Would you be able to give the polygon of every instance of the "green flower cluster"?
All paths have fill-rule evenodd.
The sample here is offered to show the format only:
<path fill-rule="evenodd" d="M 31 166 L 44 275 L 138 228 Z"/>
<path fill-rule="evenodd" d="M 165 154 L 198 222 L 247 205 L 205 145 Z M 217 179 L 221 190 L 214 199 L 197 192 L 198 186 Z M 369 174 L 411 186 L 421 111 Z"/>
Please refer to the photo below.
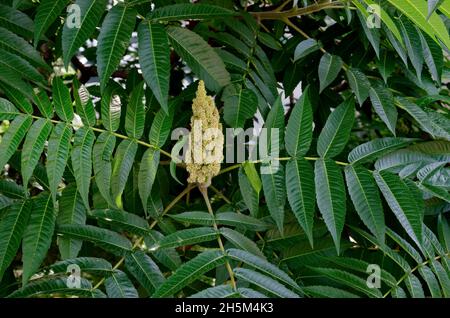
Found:
<path fill-rule="evenodd" d="M 220 164 L 223 159 L 223 152 L 224 136 L 222 131 L 222 127 L 218 110 L 215 105 L 213 98 L 207 95 L 205 88 L 204 82 L 200 80 L 196 96 L 193 101 L 192 106 L 193 114 L 191 118 L 191 130 L 188 142 L 188 148 L 185 161 L 187 170 L 189 173 L 188 183 L 197 183 L 205 187 L 209 186 L 212 177 L 216 176 L 220 170 Z"/>

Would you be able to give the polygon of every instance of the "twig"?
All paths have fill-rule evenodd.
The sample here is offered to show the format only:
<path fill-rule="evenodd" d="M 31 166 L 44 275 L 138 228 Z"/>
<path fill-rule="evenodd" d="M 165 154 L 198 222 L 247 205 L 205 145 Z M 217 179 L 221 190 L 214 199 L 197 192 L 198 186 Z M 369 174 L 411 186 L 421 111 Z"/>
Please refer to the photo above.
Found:
<path fill-rule="evenodd" d="M 219 230 L 215 220 L 215 218 L 209 199 L 207 192 L 207 187 L 206 187 L 199 185 L 198 187 L 205 201 L 209 213 L 213 218 L 213 225 L 214 229 L 218 232 Z M 227 259 L 225 261 L 225 265 L 227 270 L 230 277 L 231 284 L 233 289 L 236 291 L 236 284 L 233 271 Z M 225 256 L 227 255 L 221 238 L 219 234 L 217 237 L 217 241 L 220 249 Z"/>
<path fill-rule="evenodd" d="M 190 192 L 192 190 L 193 186 L 189 184 L 177 197 L 173 199 L 160 215 L 160 219 L 178 202 L 183 198 L 183 196 Z M 146 237 L 142 236 L 133 244 L 131 251 L 133 251 L 142 243 L 145 238 Z M 121 257 L 121 258 L 113 267 L 113 271 L 122 265 L 125 259 L 125 257 Z M 104 282 L 105 281 L 105 277 L 103 277 L 91 290 L 91 291 L 96 289 L 100 287 Z M 159 221 L 160 220 L 154 220 L 150 226 L 149 227 L 150 230 L 154 228 Z"/>

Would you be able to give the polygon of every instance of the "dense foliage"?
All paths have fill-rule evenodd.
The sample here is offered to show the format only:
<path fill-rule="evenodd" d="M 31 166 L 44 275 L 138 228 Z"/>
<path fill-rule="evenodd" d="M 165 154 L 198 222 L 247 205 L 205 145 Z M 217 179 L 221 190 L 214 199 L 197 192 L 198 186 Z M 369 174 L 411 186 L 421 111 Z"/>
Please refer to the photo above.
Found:
<path fill-rule="evenodd" d="M 450 297 L 450 166 L 449 28 L 450 1 L 432 0 L 304 0 L 294 1 L 264 0 L 203 0 L 193 3 L 183 0 L 130 0 L 114 2 L 105 0 L 2 0 L 0 6 L 0 109 L 1 131 L 0 154 L 0 296 L 7 297 L 355 297 Z M 189 182 L 184 163 L 172 160 L 187 140 L 171 140 L 171 132 L 178 127 L 190 128 L 191 104 L 196 95 L 199 80 L 203 80 L 218 109 L 223 128 L 279 128 L 279 157 L 222 163 L 220 172 L 204 187 Z M 381 268 L 381 286 L 367 284 L 373 266 Z M 68 271 L 76 278 L 72 268 L 80 269 L 80 286 L 71 286 L 67 280 Z M 260 173 L 271 168 L 273 173 Z"/>

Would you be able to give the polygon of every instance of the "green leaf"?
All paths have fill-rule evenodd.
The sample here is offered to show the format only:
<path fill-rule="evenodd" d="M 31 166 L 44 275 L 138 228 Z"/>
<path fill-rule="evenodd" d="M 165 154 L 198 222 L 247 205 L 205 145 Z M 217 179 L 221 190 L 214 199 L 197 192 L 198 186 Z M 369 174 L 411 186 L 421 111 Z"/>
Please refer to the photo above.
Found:
<path fill-rule="evenodd" d="M 223 61 L 228 69 L 232 71 L 236 71 L 240 73 L 244 72 L 247 68 L 246 64 L 244 61 L 233 54 L 223 49 L 218 48 L 214 48 L 215 51 Z"/>
<path fill-rule="evenodd" d="M 17 183 L 12 180 L 8 179 L 0 179 L 0 193 L 5 196 L 9 198 L 16 199 L 25 199 L 25 196 L 26 197 L 24 192 L 23 187 L 19 186 Z"/>
<path fill-rule="evenodd" d="M 69 157 L 70 149 L 70 142 L 72 135 L 72 129 L 64 123 L 59 123 L 54 128 L 50 136 L 48 143 L 48 153 L 46 167 L 50 190 L 52 194 L 53 200 L 55 203 L 58 190 L 58 187 L 62 179 L 65 168 Z"/>
<path fill-rule="evenodd" d="M 134 29 L 136 18 L 136 10 L 129 6 L 118 4 L 113 7 L 108 13 L 103 21 L 98 38 L 97 55 L 97 63 L 102 92 L 104 90 L 109 79 L 112 74 L 116 69 L 120 62 L 121 58 L 129 44 L 131 34 Z"/>
<path fill-rule="evenodd" d="M 407 19 L 398 19 L 399 23 L 402 34 L 410 60 L 416 72 L 417 77 L 421 80 L 421 76 L 423 65 L 423 53 L 422 49 L 420 36 L 420 32 L 416 26 Z"/>
<path fill-rule="evenodd" d="M 73 147 L 71 153 L 72 165 L 78 189 L 85 205 L 89 210 L 89 190 L 91 181 L 92 163 L 92 150 L 95 140 L 95 136 L 92 130 L 84 126 L 77 130 L 75 134 Z"/>
<path fill-rule="evenodd" d="M 54 108 L 48 97 L 46 92 L 44 91 L 40 91 L 40 92 L 34 95 L 34 101 L 36 104 L 39 110 L 42 115 L 49 119 L 53 119 L 53 114 Z"/>
<path fill-rule="evenodd" d="M 0 210 L 4 210 L 3 211 L 8 207 L 15 203 L 15 200 L 8 197 L 2 194 L 0 194 Z M 1 192 L 3 193 L 3 191 L 0 191 Z"/>
<path fill-rule="evenodd" d="M 284 222 L 284 216 L 285 212 L 284 210 L 286 198 L 285 172 L 284 168 L 280 162 L 276 162 L 277 166 L 274 166 L 274 164 L 264 165 L 261 166 L 261 176 L 263 188 L 265 199 L 267 205 L 271 216 L 275 222 L 278 228 L 281 233 L 283 232 Z"/>
<path fill-rule="evenodd" d="M 117 130 L 120 124 L 121 110 L 122 104 L 120 96 L 118 94 L 121 87 L 115 82 L 109 82 L 111 83 L 107 86 L 102 95 L 101 106 L 101 113 L 102 123 L 104 127 L 108 130 L 113 132 Z"/>
<path fill-rule="evenodd" d="M 377 57 L 379 58 L 380 52 L 380 33 L 378 29 L 376 28 L 369 28 L 367 24 L 367 19 L 359 10 L 357 13 L 360 23 L 365 34 L 375 52 Z"/>
<path fill-rule="evenodd" d="M 38 6 L 36 16 L 34 21 L 35 25 L 34 40 L 34 46 L 37 47 L 39 40 L 45 33 L 50 26 L 57 18 L 66 6 L 70 0 L 42 0 Z"/>
<path fill-rule="evenodd" d="M 435 38 L 436 35 L 444 44 L 448 48 L 450 48 L 450 41 L 448 33 L 446 28 L 443 22 L 440 18 L 436 13 L 432 13 L 427 20 L 428 10 L 426 1 L 399 0 L 388 0 L 388 1 L 407 16 L 416 25 L 426 32 L 430 37 Z"/>
<path fill-rule="evenodd" d="M 125 261 L 126 268 L 147 291 L 151 295 L 155 289 L 159 288 L 165 280 L 165 278 L 156 264 L 148 255 L 141 251 L 135 251 L 137 252 L 130 253 L 126 256 Z"/>
<path fill-rule="evenodd" d="M 345 290 L 329 286 L 315 285 L 311 286 L 306 286 L 302 288 L 305 292 L 305 293 L 313 297 L 320 298 L 360 298 L 360 297 L 356 295 Z"/>
<path fill-rule="evenodd" d="M 149 227 L 148 222 L 144 219 L 134 214 L 129 213 L 125 211 L 120 210 L 106 209 L 97 209 L 91 211 L 89 216 L 97 219 L 103 221 L 103 223 L 111 225 L 112 228 L 117 230 L 118 232 L 122 231 L 126 231 L 137 235 L 144 236 L 148 235 L 150 230 Z"/>
<path fill-rule="evenodd" d="M 252 185 L 250 180 L 244 171 L 244 167 L 239 167 L 238 178 L 239 188 L 243 199 L 252 216 L 256 216 L 258 214 L 259 206 L 259 192 L 256 191 Z M 258 175 L 259 185 L 261 188 L 261 182 Z M 253 167 L 254 169 L 254 164 Z"/>
<path fill-rule="evenodd" d="M 216 214 L 216 220 L 217 224 L 224 225 L 232 226 L 241 227 L 247 230 L 254 231 L 262 231 L 267 230 L 268 224 L 260 220 L 253 217 L 238 213 L 234 212 L 222 212 Z"/>
<path fill-rule="evenodd" d="M 373 140 L 360 145 L 355 148 L 349 153 L 348 158 L 349 162 L 354 164 L 358 163 L 362 163 L 371 161 L 383 155 L 404 147 L 417 140 L 412 138 L 388 137 Z"/>
<path fill-rule="evenodd" d="M 198 279 L 207 272 L 225 263 L 226 259 L 221 251 L 205 251 L 185 263 L 172 275 L 158 288 L 152 296 L 154 298 L 161 298 L 173 295 L 192 282 Z"/>
<path fill-rule="evenodd" d="M 285 143 L 287 152 L 293 157 L 302 157 L 308 152 L 312 139 L 312 126 L 313 120 L 312 107 L 309 92 L 309 86 L 303 92 L 294 107 L 290 116 L 286 129 L 286 134 Z"/>
<path fill-rule="evenodd" d="M 428 192 L 437 197 L 445 201 L 450 203 L 450 195 L 448 191 L 440 187 L 435 186 L 424 183 L 421 183 L 419 187 L 427 192 Z"/>
<path fill-rule="evenodd" d="M 111 181 L 111 189 L 113 197 L 115 201 L 119 208 L 121 207 L 121 196 L 125 188 L 126 183 L 132 167 L 133 165 L 138 146 L 136 142 L 132 140 L 123 140 L 117 148 L 114 159 L 113 163 L 113 167 Z"/>
<path fill-rule="evenodd" d="M 27 115 L 18 115 L 11 123 L 8 129 L 2 137 L 0 144 L 0 171 L 2 170 L 13 154 L 17 151 L 20 144 L 22 140 L 25 136 L 28 130 L 32 124 L 32 120 L 31 116 Z"/>
<path fill-rule="evenodd" d="M 4 65 L 0 62 L 0 81 L 4 84 L 10 85 L 14 87 L 22 94 L 28 97 L 32 97 L 32 89 L 31 85 L 24 81 L 23 80 L 14 68 L 9 67 Z"/>
<path fill-rule="evenodd" d="M 420 37 L 423 51 L 424 60 L 427 66 L 434 81 L 436 81 L 440 86 L 441 82 L 442 70 L 444 67 L 444 60 L 443 51 L 440 45 L 435 42 L 427 35 L 420 33 Z"/>
<path fill-rule="evenodd" d="M 179 214 L 167 215 L 170 217 L 179 222 L 198 225 L 208 226 L 212 226 L 214 223 L 215 219 L 213 216 L 206 212 L 193 211 L 191 212 L 184 212 Z"/>
<path fill-rule="evenodd" d="M 230 285 L 221 285 L 213 287 L 212 287 L 205 289 L 190 296 L 187 298 L 230 298 L 236 295 L 236 291 L 234 291 Z"/>
<path fill-rule="evenodd" d="M 318 230 L 316 235 L 324 235 L 326 236 L 319 240 L 315 240 L 314 248 L 311 248 L 306 236 L 301 232 L 296 231 L 294 235 L 296 243 L 293 244 L 287 240 L 283 240 L 281 237 L 277 236 L 274 238 L 276 243 L 282 251 L 282 255 L 281 262 L 292 266 L 307 265 L 312 263 L 316 265 L 318 256 L 335 256 L 337 255 L 333 240 L 330 235 L 328 235 L 326 226 L 322 223 Z M 352 245 L 345 243 L 340 247 L 343 251 Z"/>
<path fill-rule="evenodd" d="M 371 288 L 368 287 L 365 279 L 363 279 L 355 275 L 341 270 L 328 268 L 315 267 L 311 267 L 312 270 L 321 274 L 332 280 L 350 287 L 358 291 L 363 293 L 372 298 L 380 298 L 382 297 L 381 293 L 379 289 Z"/>
<path fill-rule="evenodd" d="M 337 253 L 339 254 L 341 234 L 344 226 L 346 210 L 346 203 L 345 186 L 342 174 L 339 168 L 335 162 L 329 159 L 318 159 L 315 164 L 315 181 L 317 204 L 327 227 L 333 238 Z"/>
<path fill-rule="evenodd" d="M 148 15 L 148 18 L 153 21 L 165 21 L 188 20 L 196 20 L 218 18 L 230 16 L 235 15 L 235 12 L 219 6 L 211 5 L 207 4 L 203 4 L 179 3 L 181 4 L 168 5 L 164 6 L 153 11 Z"/>
<path fill-rule="evenodd" d="M 410 114 L 418 123 L 423 130 L 431 135 L 436 138 L 438 137 L 443 138 L 450 141 L 450 132 L 447 132 L 445 128 L 437 121 L 430 118 L 429 113 L 425 112 L 422 108 L 405 98 L 399 96 L 396 100 L 396 104 Z"/>
<path fill-rule="evenodd" d="M 35 297 L 45 295 L 57 295 L 72 296 L 96 298 L 106 298 L 105 294 L 97 289 L 93 289 L 91 283 L 87 279 L 81 278 L 81 288 L 71 288 L 67 287 L 67 277 L 53 277 L 49 278 L 45 277 L 45 278 L 38 279 L 32 282 L 21 289 L 17 290 L 8 296 L 10 298 L 22 298 Z"/>
<path fill-rule="evenodd" d="M 82 199 L 78 191 L 75 183 L 68 185 L 63 191 L 59 203 L 59 210 L 57 220 L 57 225 L 60 226 L 66 224 L 84 225 L 86 222 L 86 217 L 87 211 Z M 82 246 L 82 240 L 62 237 L 59 237 L 57 242 L 62 259 L 65 260 L 76 258 Z"/>
<path fill-rule="evenodd" d="M 317 144 L 317 151 L 320 156 L 324 158 L 333 158 L 342 152 L 348 141 L 353 126 L 355 115 L 355 105 L 353 100 L 349 99 L 338 106 L 329 116 L 326 123 L 319 136 Z"/>
<path fill-rule="evenodd" d="M 441 244 L 446 250 L 450 250 L 450 227 L 448 223 L 448 222 L 443 214 L 439 214 L 438 219 L 438 233 Z"/>
<path fill-rule="evenodd" d="M 314 173 L 310 164 L 304 158 L 289 161 L 286 166 L 286 189 L 289 189 L 287 196 L 290 206 L 300 225 L 307 235 L 311 246 L 313 246 L 313 228 L 315 209 L 315 198 Z"/>
<path fill-rule="evenodd" d="M 116 141 L 116 137 L 109 132 L 102 132 L 98 137 L 94 145 L 93 150 L 93 169 L 96 183 L 100 193 L 102 196 L 110 206 L 114 206 L 114 204 L 111 195 L 110 188 L 112 172 L 112 156 L 114 149 Z"/>
<path fill-rule="evenodd" d="M 387 30 L 394 35 L 399 42 L 402 43 L 402 38 L 400 32 L 397 27 L 397 26 L 393 20 L 388 13 L 384 10 L 382 6 L 379 6 L 380 13 L 380 17 L 387 27 Z M 378 3 L 373 0 L 364 0 L 365 3 L 369 5 L 378 5 L 376 4 Z M 376 10 L 373 10 L 372 14 L 377 15 L 377 14 Z M 355 3 L 359 0 L 356 0 L 352 2 Z"/>
<path fill-rule="evenodd" d="M 0 26 L 5 28 L 25 38 L 29 39 L 33 37 L 34 27 L 34 22 L 28 16 L 28 15 L 7 5 L 0 4 Z"/>
<path fill-rule="evenodd" d="M 4 68 L 8 69 L 12 71 L 17 75 L 18 75 L 22 78 L 28 79 L 37 83 L 41 83 L 45 82 L 44 77 L 27 61 L 19 56 L 4 50 L 0 48 L 0 52 L 2 56 L 2 60 L 0 61 L 0 65 Z"/>
<path fill-rule="evenodd" d="M 414 274 L 410 273 L 405 280 L 405 283 L 412 298 L 425 298 L 425 295 L 420 281 Z"/>
<path fill-rule="evenodd" d="M 147 205 L 148 199 L 151 193 L 154 182 L 159 165 L 160 156 L 160 152 L 152 148 L 148 148 L 145 152 L 142 158 L 138 178 L 138 183 L 139 193 L 142 203 L 144 210 L 147 210 Z"/>
<path fill-rule="evenodd" d="M 450 5 L 449 3 L 444 1 L 444 2 L 441 3 L 438 9 L 441 12 L 447 16 L 445 17 L 450 17 Z M 431 1 L 435 1 L 437 0 L 433 0 Z"/>
<path fill-rule="evenodd" d="M 64 84 L 62 80 L 58 77 L 53 78 L 53 90 L 52 88 L 53 95 L 53 99 L 56 112 L 59 118 L 66 122 L 71 122 L 74 116 L 72 103 L 69 90 Z"/>
<path fill-rule="evenodd" d="M 343 65 L 342 59 L 338 56 L 334 55 L 330 55 L 329 53 L 325 53 L 322 57 L 320 61 L 318 71 L 320 83 L 320 93 L 334 81 L 337 77 Z"/>
<path fill-rule="evenodd" d="M 382 204 L 376 184 L 370 172 L 364 167 L 350 165 L 345 168 L 345 174 L 348 191 L 357 212 L 363 222 L 371 232 L 372 234 L 376 236 L 380 244 L 384 244 L 385 238 L 385 224 Z"/>
<path fill-rule="evenodd" d="M 170 270 L 174 271 L 180 267 L 182 263 L 180 257 L 175 249 L 164 249 L 160 250 L 152 251 L 152 254 L 162 265 L 166 266 Z M 146 246 L 153 246 L 165 236 L 155 230 L 151 230 L 144 239 Z"/>
<path fill-rule="evenodd" d="M 9 101 L 0 98 L 0 118 L 7 116 L 5 119 L 12 119 L 15 117 L 14 113 L 15 107 L 13 108 L 7 107 L 9 106 L 3 103 L 6 101 L 9 103 L 13 102 L 13 106 L 16 105 L 23 113 L 32 114 L 34 110 L 27 96 L 26 96 L 12 86 L 5 83 L 0 83 L 0 88 L 6 96 Z M 11 113 L 8 117 L 8 108 Z M 19 114 L 20 112 L 16 113 Z"/>
<path fill-rule="evenodd" d="M 352 90 L 355 94 L 357 98 L 360 105 L 362 105 L 369 95 L 370 86 L 371 86 L 369 81 L 365 74 L 361 70 L 353 68 L 349 68 L 346 72 L 349 84 Z"/>
<path fill-rule="evenodd" d="M 29 131 L 23 145 L 21 157 L 21 170 L 24 187 L 26 188 L 31 177 L 37 164 L 44 149 L 45 143 L 51 131 L 53 126 L 47 119 L 41 118 L 34 122 Z"/>
<path fill-rule="evenodd" d="M 442 293 L 444 297 L 448 298 L 450 294 L 450 279 L 448 275 L 443 267 L 438 261 L 434 260 L 432 260 L 432 267 L 442 287 Z"/>
<path fill-rule="evenodd" d="M 164 28 L 158 24 L 153 24 L 149 21 L 142 21 L 139 26 L 138 33 L 139 46 L 138 44 L 139 59 L 144 79 L 151 89 L 154 95 L 163 109 L 168 113 L 168 100 L 170 73 L 170 51 L 167 34 Z"/>
<path fill-rule="evenodd" d="M 145 117 L 144 100 L 143 102 L 144 94 L 144 88 L 143 81 L 135 86 L 130 96 L 125 119 L 125 129 L 128 136 L 136 139 L 140 139 L 144 131 Z"/>
<path fill-rule="evenodd" d="M 242 298 L 248 298 L 252 299 L 259 298 L 268 298 L 267 296 L 259 292 L 249 288 L 238 288 L 239 296 Z"/>
<path fill-rule="evenodd" d="M 73 95 L 75 100 L 76 110 L 77 114 L 81 117 L 83 124 L 87 126 L 95 126 L 96 122 L 96 112 L 94 108 L 94 105 L 90 97 L 89 92 L 85 86 L 81 84 L 75 79 L 73 82 Z"/>
<path fill-rule="evenodd" d="M 139 296 L 137 291 L 128 277 L 125 273 L 121 271 L 116 269 L 109 277 L 107 277 L 104 283 L 106 292 L 109 298 L 138 298 Z"/>
<path fill-rule="evenodd" d="M 256 243 L 243 234 L 234 230 L 227 228 L 223 227 L 221 228 L 220 229 L 220 234 L 229 242 L 237 248 L 248 252 L 258 256 L 264 258 L 264 256 L 260 249 L 258 247 Z"/>
<path fill-rule="evenodd" d="M 188 29 L 184 28 L 169 26 L 167 30 L 171 43 L 175 50 L 199 78 L 205 81 L 207 88 L 213 91 L 218 91 L 223 87 L 227 86 L 230 82 L 230 76 L 225 67 L 224 63 L 213 49 L 198 35 Z"/>
<path fill-rule="evenodd" d="M 21 114 L 21 113 L 9 100 L 2 98 L 0 98 L 0 120 L 11 120 L 15 118 L 16 116 Z"/>
<path fill-rule="evenodd" d="M 385 83 L 387 84 L 388 80 L 388 79 L 394 71 L 395 69 L 395 57 L 386 50 L 382 53 L 380 57 L 377 61 L 377 66 L 380 73 Z"/>
<path fill-rule="evenodd" d="M 0 82 L 13 87 L 17 90 L 23 95 L 29 98 L 32 96 L 33 91 L 32 86 L 21 77 L 20 74 L 22 71 L 25 72 L 26 70 L 20 70 L 17 68 L 21 66 L 16 63 L 10 61 L 15 66 L 6 65 L 5 61 L 0 62 Z M 0 50 L 0 54 L 2 54 L 3 51 Z"/>
<path fill-rule="evenodd" d="M 89 272 L 96 273 L 109 274 L 112 270 L 112 266 L 109 262 L 102 258 L 88 257 L 81 257 L 77 258 L 73 258 L 66 260 L 60 261 L 53 264 L 50 268 L 56 273 L 66 273 L 69 265 L 74 264 L 79 265 L 81 272 Z"/>
<path fill-rule="evenodd" d="M 318 51 L 320 48 L 320 44 L 314 39 L 308 39 L 301 41 L 296 47 L 294 53 L 294 62 L 295 62 L 305 57 L 314 52 Z"/>
<path fill-rule="evenodd" d="M 371 87 L 369 91 L 370 99 L 372 103 L 373 107 L 378 115 L 387 126 L 394 136 L 397 134 L 395 130 L 398 116 L 397 111 L 394 105 L 394 101 L 392 93 L 385 87 L 377 82 L 376 84 Z"/>
<path fill-rule="evenodd" d="M 260 43 L 269 48 L 278 51 L 282 49 L 282 48 L 281 44 L 271 35 L 267 33 L 260 32 L 259 34 L 258 32 L 258 39 L 260 42 Z"/>
<path fill-rule="evenodd" d="M 74 4 L 79 6 L 80 17 L 79 18 L 80 23 L 79 27 L 69 27 L 69 23 L 74 21 L 67 21 L 64 25 L 62 32 L 62 47 L 65 67 L 68 66 L 71 58 L 77 51 L 95 31 L 98 24 L 102 17 L 108 1 L 106 0 L 76 0 Z"/>
<path fill-rule="evenodd" d="M 420 183 L 422 183 L 426 182 L 436 174 L 441 172 L 443 167 L 446 165 L 446 162 L 433 162 L 435 163 L 428 164 L 426 165 L 417 172 L 417 177 L 420 181 Z"/>
<path fill-rule="evenodd" d="M 25 40 L 14 33 L 4 28 L 0 27 L 0 48 L 4 50 L 26 59 L 36 65 L 42 66 L 47 69 L 50 67 L 46 64 L 43 60 L 39 53 Z"/>
<path fill-rule="evenodd" d="M 287 274 L 276 266 L 270 263 L 263 258 L 254 255 L 242 250 L 236 249 L 227 249 L 227 255 L 232 258 L 238 261 L 243 262 L 248 265 L 269 276 L 279 281 L 293 289 L 301 293 L 301 290 L 297 283 Z"/>
<path fill-rule="evenodd" d="M 279 96 L 271 107 L 270 111 L 265 120 L 264 127 L 262 127 L 267 129 L 263 130 L 259 138 L 260 147 L 259 151 L 259 155 L 265 160 L 272 156 L 277 155 L 280 149 L 284 144 L 284 133 L 285 127 L 284 110 L 281 99 L 281 96 Z"/>
<path fill-rule="evenodd" d="M 407 68 L 408 66 L 408 58 L 406 50 L 403 44 L 403 39 L 401 36 L 400 31 L 398 34 L 400 35 L 399 38 L 394 37 L 394 35 L 388 28 L 384 28 L 384 30 L 392 46 L 395 50 Z"/>
<path fill-rule="evenodd" d="M 33 274 L 39 269 L 39 267 L 45 258 L 51 246 L 53 234 L 55 226 L 56 214 L 53 208 L 52 200 L 50 194 L 45 194 L 33 200 L 31 217 L 23 238 L 23 257 L 22 255 L 23 267 L 22 284 L 25 285 Z"/>
<path fill-rule="evenodd" d="M 264 290 L 277 297 L 284 298 L 300 298 L 300 297 L 275 280 L 267 276 L 261 274 L 255 271 L 243 268 L 235 268 L 233 271 L 236 277 L 243 280 Z"/>
<path fill-rule="evenodd" d="M 129 240 L 113 231 L 97 227 L 91 225 L 67 224 L 61 225 L 57 228 L 58 233 L 68 237 L 85 241 L 90 241 L 102 248 L 116 255 L 120 256 L 124 255 L 131 250 L 132 246 Z"/>
<path fill-rule="evenodd" d="M 21 242 L 23 234 L 24 233 L 30 216 L 32 207 L 31 201 L 26 200 L 10 206 L 7 210 L 0 223 L 0 246 L 0 279 L 1 281 L 5 272 L 15 257 Z"/>
<path fill-rule="evenodd" d="M 168 114 L 162 109 L 156 113 L 149 133 L 149 139 L 150 143 L 156 147 L 160 148 L 164 145 L 171 131 L 174 114 L 174 110 L 170 109 Z"/>
<path fill-rule="evenodd" d="M 243 128 L 246 120 L 253 117 L 257 109 L 257 103 L 258 105 L 257 97 L 251 89 L 242 88 L 242 86 L 235 84 L 229 84 L 224 90 L 222 96 L 222 100 L 224 103 L 224 120 L 230 127 L 235 128 Z"/>
<path fill-rule="evenodd" d="M 261 190 L 262 186 L 261 180 L 255 167 L 255 164 L 251 162 L 248 161 L 243 163 L 243 167 L 245 174 L 254 190 L 259 194 Z"/>
<path fill-rule="evenodd" d="M 389 206 L 409 236 L 421 247 L 422 241 L 422 226 L 423 212 L 418 209 L 413 194 L 407 185 L 397 176 L 391 173 L 384 171 L 379 172 L 375 170 L 374 175 L 375 179 Z"/>
<path fill-rule="evenodd" d="M 431 295 L 432 298 L 441 298 L 442 294 L 440 288 L 439 283 L 435 276 L 433 272 L 430 268 L 426 266 L 423 266 L 418 269 L 420 274 L 427 284 L 429 288 Z"/>
<path fill-rule="evenodd" d="M 364 275 L 370 272 L 368 270 L 370 263 L 365 261 L 350 257 L 324 257 L 323 260 L 325 261 L 329 261 L 338 266 L 355 272 L 363 273 Z M 397 286 L 397 280 L 394 276 L 384 269 L 380 268 L 380 277 L 383 283 L 390 287 L 394 287 Z"/>
<path fill-rule="evenodd" d="M 184 246 L 189 245 L 193 245 L 199 243 L 206 242 L 214 240 L 218 237 L 218 232 L 211 227 L 201 227 L 199 228 L 191 228 L 183 230 L 180 230 L 163 238 L 155 245 L 148 248 L 151 250 L 162 249 L 166 248 Z"/>

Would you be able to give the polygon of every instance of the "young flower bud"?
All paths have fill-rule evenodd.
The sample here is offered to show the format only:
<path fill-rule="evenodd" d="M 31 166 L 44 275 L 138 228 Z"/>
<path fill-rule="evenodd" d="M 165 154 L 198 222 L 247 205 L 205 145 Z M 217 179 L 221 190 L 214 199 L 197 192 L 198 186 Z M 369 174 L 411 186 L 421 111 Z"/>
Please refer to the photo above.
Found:
<path fill-rule="evenodd" d="M 186 167 L 189 174 L 188 183 L 197 183 L 205 187 L 209 186 L 212 177 L 216 176 L 220 170 L 220 164 L 223 159 L 223 152 L 224 136 L 222 130 L 219 113 L 215 105 L 213 98 L 207 95 L 203 81 L 200 81 L 196 95 L 196 97 L 193 101 L 192 106 L 193 114 L 191 118 L 191 131 L 189 135 L 188 146 L 186 157 Z"/>

